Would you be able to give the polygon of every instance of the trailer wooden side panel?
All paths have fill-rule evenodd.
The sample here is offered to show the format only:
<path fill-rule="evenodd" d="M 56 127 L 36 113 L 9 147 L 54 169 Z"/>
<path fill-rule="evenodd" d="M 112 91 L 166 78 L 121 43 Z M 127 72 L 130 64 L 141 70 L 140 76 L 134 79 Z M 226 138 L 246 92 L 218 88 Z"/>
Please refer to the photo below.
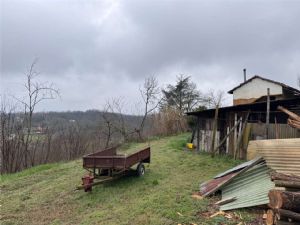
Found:
<path fill-rule="evenodd" d="M 124 169 L 122 170 L 128 169 L 132 166 L 138 163 L 142 162 L 146 163 L 150 163 L 150 147 L 149 147 L 142 150 L 127 156 L 123 155 L 116 155 L 116 148 L 114 149 L 109 149 L 99 152 L 84 156 L 83 159 L 83 166 L 84 168 L 88 168 L 113 169 Z M 98 153 L 102 153 L 102 155 L 100 154 Z"/>

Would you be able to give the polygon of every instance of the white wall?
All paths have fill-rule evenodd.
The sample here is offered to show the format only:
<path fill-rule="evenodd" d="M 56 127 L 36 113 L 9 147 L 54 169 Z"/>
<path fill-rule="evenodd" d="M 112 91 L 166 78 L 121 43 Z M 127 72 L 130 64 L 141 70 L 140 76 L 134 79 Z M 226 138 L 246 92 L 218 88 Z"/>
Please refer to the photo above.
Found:
<path fill-rule="evenodd" d="M 251 81 L 250 82 L 245 84 L 241 87 L 233 91 L 233 98 L 234 100 L 239 99 L 243 99 L 258 98 L 262 96 L 266 96 L 267 94 L 267 88 L 270 88 L 270 95 L 278 95 L 283 94 L 282 87 L 281 85 L 276 84 L 257 78 L 256 78 Z"/>

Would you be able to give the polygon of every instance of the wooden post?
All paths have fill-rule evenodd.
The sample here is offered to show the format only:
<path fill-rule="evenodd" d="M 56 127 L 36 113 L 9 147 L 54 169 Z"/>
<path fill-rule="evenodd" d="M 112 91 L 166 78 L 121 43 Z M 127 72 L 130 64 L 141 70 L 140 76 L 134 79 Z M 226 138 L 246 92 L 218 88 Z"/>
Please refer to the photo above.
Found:
<path fill-rule="evenodd" d="M 276 139 L 279 139 L 279 134 L 277 120 L 276 115 L 274 119 L 275 119 L 275 135 Z"/>
<path fill-rule="evenodd" d="M 215 114 L 213 128 L 212 138 L 211 149 L 212 153 L 212 157 L 214 157 L 215 153 L 215 138 L 217 129 L 218 117 L 219 105 L 216 105 Z"/>
<path fill-rule="evenodd" d="M 241 116 L 237 124 L 239 124 L 239 132 L 238 130 L 235 142 L 234 155 L 234 159 L 238 158 L 237 157 L 238 145 L 238 140 L 241 135 L 240 134 L 242 126 L 242 118 Z"/>
<path fill-rule="evenodd" d="M 237 125 L 236 127 L 237 121 L 237 113 L 235 113 L 234 116 L 234 128 L 235 126 L 234 133 L 234 138 L 233 149 L 237 148 L 236 147 L 237 141 Z"/>
<path fill-rule="evenodd" d="M 229 148 L 229 133 L 230 135 L 229 130 L 230 130 L 228 125 L 227 129 L 226 138 L 226 154 L 228 154 Z"/>
<path fill-rule="evenodd" d="M 197 151 L 200 152 L 200 117 L 197 117 Z"/>
<path fill-rule="evenodd" d="M 242 137 L 244 133 L 247 123 L 250 112 L 248 110 L 247 116 L 246 114 L 245 120 L 243 124 L 243 126 L 241 122 L 241 124 L 239 131 L 239 135 L 236 148 L 235 151 L 234 157 L 236 160 L 239 154 L 240 156 L 239 152 L 240 154 L 240 146 L 242 141 Z M 242 129 L 241 127 L 242 126 Z"/>
<path fill-rule="evenodd" d="M 270 112 L 270 88 L 267 88 L 267 105 L 266 120 L 266 139 L 269 139 L 269 128 Z"/>
<path fill-rule="evenodd" d="M 224 144 L 223 143 L 227 140 L 229 136 L 238 125 L 239 123 L 241 127 L 241 120 L 239 120 L 239 121 L 235 126 L 230 129 L 232 130 L 229 130 L 229 126 L 227 130 L 228 130 L 228 131 L 225 137 L 221 140 L 219 144 L 215 149 L 215 151 L 220 147 L 222 147 L 220 146 Z"/>

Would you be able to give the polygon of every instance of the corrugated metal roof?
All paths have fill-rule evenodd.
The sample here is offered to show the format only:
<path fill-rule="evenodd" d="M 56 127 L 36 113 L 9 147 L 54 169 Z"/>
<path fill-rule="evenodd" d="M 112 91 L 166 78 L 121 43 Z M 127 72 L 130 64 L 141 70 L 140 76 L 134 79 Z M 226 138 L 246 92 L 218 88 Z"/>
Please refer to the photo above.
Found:
<path fill-rule="evenodd" d="M 254 146 L 257 150 L 258 154 L 262 156 L 265 160 L 268 166 L 273 169 L 280 173 L 300 175 L 300 138 L 294 138 L 292 139 L 275 139 L 267 140 L 251 141 L 250 145 Z"/>
<path fill-rule="evenodd" d="M 234 168 L 240 168 L 238 171 L 236 170 L 231 169 L 232 171 L 228 173 L 228 171 L 226 171 L 226 175 L 220 176 L 209 181 L 205 182 L 200 185 L 200 194 L 204 196 L 208 196 L 214 193 L 219 190 L 220 190 L 220 188 L 226 184 L 231 181 L 231 179 L 241 173 L 258 164 L 263 161 L 262 157 L 258 157 L 248 162 L 241 164 Z M 240 166 L 242 165 L 247 165 L 245 166 Z"/>
<path fill-rule="evenodd" d="M 253 206 L 261 205 L 269 203 L 268 194 L 270 189 L 274 188 L 274 184 L 271 180 L 269 174 L 270 170 L 265 163 L 261 163 L 240 174 L 235 177 L 226 185 L 221 188 L 222 192 L 222 199 L 228 199 L 226 198 L 236 197 L 236 200 L 221 206 L 220 209 L 224 211 L 224 210 L 228 210 Z"/>
<path fill-rule="evenodd" d="M 206 182 L 202 183 L 200 186 L 200 194 L 203 196 L 205 196 L 213 193 L 219 189 L 223 184 L 229 180 L 234 176 L 238 173 L 237 172 L 233 172 L 231 173 L 221 177 L 215 178 Z"/>
<path fill-rule="evenodd" d="M 261 157 L 257 157 L 251 160 L 241 164 L 224 172 L 214 177 L 215 179 L 226 175 L 233 172 L 240 170 L 246 167 L 251 165 L 256 162 L 260 160 L 262 160 L 262 158 Z"/>

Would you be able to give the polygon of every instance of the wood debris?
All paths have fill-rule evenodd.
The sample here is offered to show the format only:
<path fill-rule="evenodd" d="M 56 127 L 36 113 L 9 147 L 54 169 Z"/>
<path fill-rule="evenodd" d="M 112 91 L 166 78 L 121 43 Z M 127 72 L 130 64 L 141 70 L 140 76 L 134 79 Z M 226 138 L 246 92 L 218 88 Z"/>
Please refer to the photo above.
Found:
<path fill-rule="evenodd" d="M 300 129 L 300 116 L 299 116 L 296 114 L 281 106 L 278 106 L 278 110 L 279 110 L 287 114 L 288 116 L 289 114 L 289 118 L 287 122 L 289 126 L 296 128 L 296 129 Z"/>
<path fill-rule="evenodd" d="M 298 184 L 300 179 L 300 176 L 292 175 L 288 175 L 280 173 L 271 173 L 271 179 L 275 182 L 276 186 L 282 187 L 288 190 L 280 190 L 274 189 L 269 191 L 269 204 L 270 210 L 267 211 L 267 219 L 266 221 L 267 225 L 280 224 L 300 224 L 300 186 L 296 185 Z M 294 189 L 288 189 L 292 187 Z"/>

